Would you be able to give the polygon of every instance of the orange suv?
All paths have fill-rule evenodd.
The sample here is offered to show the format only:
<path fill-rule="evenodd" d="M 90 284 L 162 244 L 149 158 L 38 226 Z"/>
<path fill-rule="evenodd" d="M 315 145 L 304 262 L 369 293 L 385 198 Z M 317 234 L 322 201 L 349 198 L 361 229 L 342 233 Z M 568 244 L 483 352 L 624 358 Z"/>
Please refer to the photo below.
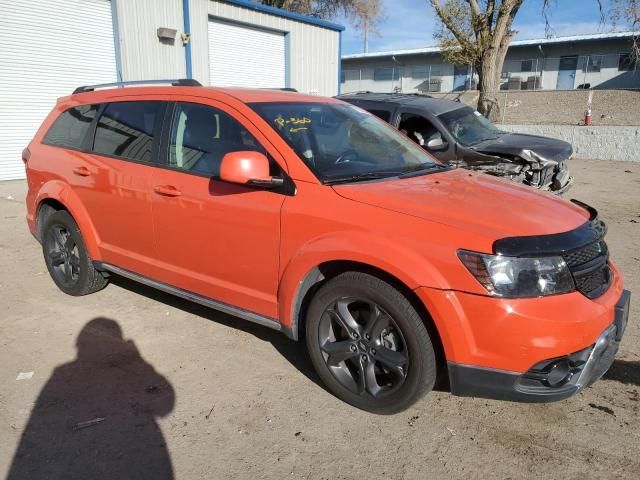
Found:
<path fill-rule="evenodd" d="M 80 87 L 71 96 L 60 99 L 23 154 L 28 179 L 27 218 L 31 232 L 41 242 L 47 267 L 58 288 L 71 295 L 84 295 L 104 288 L 112 273 L 283 332 L 294 340 L 304 339 L 314 366 L 331 393 L 356 407 L 378 413 L 394 413 L 409 407 L 439 382 L 456 395 L 534 402 L 565 399 L 600 378 L 611 364 L 628 321 L 629 295 L 603 241 L 606 229 L 593 208 L 487 175 L 444 166 L 390 125 L 359 108 L 339 100 L 275 90 L 205 88 L 181 79 L 171 85 L 117 88 Z"/>

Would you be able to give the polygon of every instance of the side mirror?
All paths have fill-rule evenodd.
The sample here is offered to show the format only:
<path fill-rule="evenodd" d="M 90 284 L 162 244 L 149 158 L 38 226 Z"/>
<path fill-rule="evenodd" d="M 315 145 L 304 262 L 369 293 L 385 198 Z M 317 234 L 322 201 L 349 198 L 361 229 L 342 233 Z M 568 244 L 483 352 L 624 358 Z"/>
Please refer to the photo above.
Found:
<path fill-rule="evenodd" d="M 284 179 L 280 177 L 273 177 L 269 175 L 269 161 L 265 155 L 259 152 L 253 151 L 239 151 L 225 154 L 222 160 L 220 170 L 220 176 L 221 180 L 226 182 L 264 188 L 276 188 L 284 185 Z"/>
<path fill-rule="evenodd" d="M 426 147 L 428 150 L 433 151 L 440 151 L 445 150 L 448 148 L 448 144 L 438 133 L 438 135 L 432 138 L 427 142 Z"/>

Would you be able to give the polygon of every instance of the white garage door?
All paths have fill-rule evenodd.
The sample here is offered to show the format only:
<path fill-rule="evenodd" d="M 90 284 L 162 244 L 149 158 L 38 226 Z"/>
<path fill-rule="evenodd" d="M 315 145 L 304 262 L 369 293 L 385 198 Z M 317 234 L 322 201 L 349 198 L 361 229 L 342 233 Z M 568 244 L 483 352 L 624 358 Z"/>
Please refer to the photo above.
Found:
<path fill-rule="evenodd" d="M 259 29 L 244 25 L 231 23 L 215 20 L 210 20 L 208 29 L 209 41 L 209 58 L 210 84 L 216 86 L 233 86 L 263 88 L 285 88 L 285 35 L 282 33 Z"/>
<path fill-rule="evenodd" d="M 26 146 L 45 117 L 55 104 L 57 98 L 68 95 L 79 85 L 117 81 L 115 52 L 110 1 L 106 0 L 32 0 L 26 1 L 0 0 L 0 128 L 0 180 L 24 178 L 24 167 L 21 160 L 21 151 Z"/>

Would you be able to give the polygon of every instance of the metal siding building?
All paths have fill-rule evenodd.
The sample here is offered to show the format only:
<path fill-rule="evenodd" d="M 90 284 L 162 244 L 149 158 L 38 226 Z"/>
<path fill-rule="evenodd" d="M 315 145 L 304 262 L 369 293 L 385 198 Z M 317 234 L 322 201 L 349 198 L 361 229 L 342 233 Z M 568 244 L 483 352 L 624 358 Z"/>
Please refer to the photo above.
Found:
<path fill-rule="evenodd" d="M 589 85 L 593 88 L 640 88 L 640 64 L 635 69 L 623 64 L 631 50 L 632 32 L 595 34 L 532 40 L 516 40 L 511 43 L 503 67 L 501 89 L 540 89 L 553 90 L 574 89 L 581 85 Z M 342 57 L 342 89 L 344 93 L 359 91 L 391 92 L 397 90 L 407 93 L 449 92 L 467 90 L 475 86 L 477 79 L 470 65 L 455 66 L 444 61 L 436 46 L 427 48 L 346 55 Z"/>
<path fill-rule="evenodd" d="M 205 85 L 229 85 L 277 88 L 292 87 L 302 92 L 330 96 L 340 93 L 340 42 L 342 26 L 310 17 L 291 13 L 243 0 L 34 0 L 28 1 L 0 0 L 0 37 L 6 47 L 0 59 L 0 173 L 0 181 L 25 177 L 20 154 L 58 98 L 69 94 L 79 85 L 131 80 L 195 78 Z M 159 38 L 158 28 L 175 30 L 174 38 Z M 190 35 L 188 41 L 183 41 L 185 33 Z"/>
<path fill-rule="evenodd" d="M 0 40 L 3 46 L 0 62 L 0 180 L 24 178 L 24 166 L 21 160 L 21 151 L 26 146 L 40 124 L 55 104 L 57 98 L 70 93 L 78 84 L 110 82 L 116 81 L 116 61 L 112 23 L 111 4 L 105 0 L 32 0 L 28 1 L 0 0 Z"/>

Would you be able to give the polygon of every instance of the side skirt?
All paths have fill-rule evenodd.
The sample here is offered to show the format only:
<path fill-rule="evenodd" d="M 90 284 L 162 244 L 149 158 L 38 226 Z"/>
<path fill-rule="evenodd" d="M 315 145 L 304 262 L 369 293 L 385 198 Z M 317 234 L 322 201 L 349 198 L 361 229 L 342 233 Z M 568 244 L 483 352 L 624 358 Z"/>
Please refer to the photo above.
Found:
<path fill-rule="evenodd" d="M 275 319 L 268 317 L 246 310 L 185 290 L 170 285 L 135 273 L 107 263 L 97 262 L 93 261 L 94 267 L 99 271 L 107 271 L 162 291 L 230 315 L 235 316 L 254 323 L 259 324 L 278 331 L 283 331 L 287 336 L 291 336 L 287 328 L 283 328 L 280 322 Z"/>

